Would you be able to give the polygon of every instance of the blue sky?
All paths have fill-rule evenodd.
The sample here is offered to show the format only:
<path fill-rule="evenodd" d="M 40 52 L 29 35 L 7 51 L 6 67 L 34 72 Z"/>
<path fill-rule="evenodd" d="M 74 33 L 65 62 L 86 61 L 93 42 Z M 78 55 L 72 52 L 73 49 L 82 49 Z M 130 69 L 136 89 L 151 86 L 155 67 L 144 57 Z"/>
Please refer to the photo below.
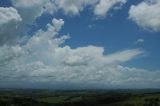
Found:
<path fill-rule="evenodd" d="M 150 0 L 110 0 L 114 2 L 106 0 L 98 0 L 88 1 L 85 5 L 83 0 L 74 1 L 68 0 L 56 0 L 40 1 L 27 3 L 31 1 L 19 0 L 0 0 L 0 18 L 2 18 L 2 22 L 0 22 L 1 31 L 0 36 L 2 40 L 0 40 L 0 49 L 5 51 L 0 54 L 0 62 L 3 63 L 3 56 L 10 52 L 11 58 L 15 58 L 5 62 L 12 65 L 0 66 L 3 70 L 12 70 L 9 68 L 19 62 L 24 63 L 16 67 L 12 67 L 15 71 L 16 75 L 12 76 L 10 71 L 2 72 L 0 78 L 4 78 L 6 74 L 12 78 L 7 78 L 2 81 L 2 87 L 8 86 L 10 85 L 4 84 L 7 81 L 14 83 L 9 79 L 15 79 L 14 84 L 17 79 L 22 80 L 16 85 L 23 86 L 22 82 L 30 79 L 29 83 L 39 83 L 43 85 L 46 76 L 59 73 L 50 71 L 49 69 L 58 70 L 63 70 L 64 74 L 59 82 L 61 76 L 57 75 L 55 79 L 51 79 L 45 83 L 51 87 L 57 85 L 60 87 L 65 86 L 63 82 L 68 81 L 70 86 L 82 85 L 82 80 L 78 80 L 66 78 L 67 74 L 72 75 L 79 76 L 79 74 L 75 71 L 81 69 L 83 64 L 91 64 L 86 66 L 83 74 L 86 72 L 91 73 L 90 77 L 95 77 L 95 74 L 92 75 L 92 71 L 94 74 L 97 69 L 105 73 L 108 68 L 114 71 L 108 70 L 116 73 L 120 72 L 122 66 L 126 72 L 127 73 L 119 73 L 123 75 L 116 77 L 122 82 L 117 82 L 117 79 L 108 78 L 109 80 L 105 79 L 101 79 L 101 83 L 95 86 L 99 81 L 99 77 L 94 79 L 94 81 L 85 77 L 88 83 L 83 87 L 87 89 L 89 85 L 94 88 L 107 88 L 110 83 L 112 87 L 123 88 L 131 88 L 135 86 L 140 89 L 144 83 L 144 87 L 160 87 L 157 84 L 160 79 L 159 74 L 160 76 L 160 47 L 159 49 L 160 41 L 160 18 L 159 14 L 160 8 L 157 8 L 160 4 L 159 0 L 154 0 L 156 3 L 150 3 Z M 59 53 L 57 57 L 47 57 L 57 53 L 52 51 L 53 47 L 46 43 L 44 39 L 50 41 L 51 39 L 46 36 L 47 33 L 52 34 L 52 40 L 61 39 L 59 40 L 57 45 L 55 42 L 50 43 L 56 47 L 55 51 L 59 49 L 63 51 Z M 103 61 L 101 64 L 105 64 L 105 66 L 97 66 L 95 69 L 89 68 L 95 64 L 91 61 Z M 10 13 L 10 18 L 4 19 L 4 15 L 8 13 L 11 6 L 15 13 Z M 41 43 L 34 44 L 35 37 L 38 39 L 42 40 Z M 72 66 L 63 66 L 61 61 L 66 58 L 63 62 Z M 19 71 L 21 66 L 25 67 L 26 71 Z M 67 34 L 70 38 L 66 40 L 62 37 Z M 43 70 L 38 64 L 43 64 L 46 70 Z M 22 65 L 27 64 L 29 67 L 33 66 L 32 70 Z M 33 75 L 44 80 L 41 80 L 34 78 L 32 79 Z M 26 79 L 20 79 L 20 76 L 26 76 Z M 6 48 L 16 49 L 17 50 L 10 51 Z M 140 83 L 136 84 L 134 83 L 140 79 Z M 51 84 L 51 80 L 56 80 L 55 82 Z M 156 8 L 158 12 L 154 12 L 154 8 Z M 91 60 L 85 60 L 85 58 L 91 58 Z M 40 29 L 42 34 L 37 33 Z M 16 43 L 20 41 L 23 45 Z M 69 74 L 66 69 L 71 70 Z M 76 6 L 70 9 L 69 6 Z M 101 2 L 106 5 L 101 6 Z M 47 8 L 48 3 L 51 7 Z M 49 32 L 50 27 L 53 31 Z M 27 55 L 27 54 L 29 50 L 30 56 Z M 148 84 L 152 81 L 153 85 Z M 54 68 L 59 66 L 63 68 Z M 141 76 L 138 74 L 147 74 Z M 49 22 L 50 26 L 46 27 Z M 15 28 L 11 25 L 18 26 Z M 31 5 L 35 3 L 35 7 Z M 51 49 L 44 50 L 49 47 Z M 32 53 L 37 53 L 36 56 Z M 74 55 L 72 57 L 68 54 Z M 24 58 L 17 58 L 22 56 Z M 55 67 L 50 66 L 54 64 Z M 134 72 L 128 73 L 132 70 Z M 150 10 L 153 14 L 149 13 Z M 145 81 L 150 78 L 151 80 Z M 95 8 L 99 6 L 101 8 Z M 63 80 L 63 76 L 66 80 Z M 41 68 L 34 68 L 35 67 L 39 67 Z M 106 11 L 108 5 L 108 10 Z M 132 76 L 133 73 L 136 74 Z M 44 38 L 40 37 L 44 36 Z"/>
<path fill-rule="evenodd" d="M 41 28 L 45 27 L 46 23 L 50 22 L 51 21 L 53 17 L 59 18 L 63 18 L 65 22 L 65 25 L 61 31 L 62 35 L 68 33 L 71 37 L 72 38 L 68 40 L 67 39 L 66 44 L 72 46 L 70 47 L 75 48 L 81 46 L 93 45 L 100 46 L 105 48 L 105 54 L 113 53 L 114 52 L 125 49 L 140 48 L 145 49 L 147 53 L 146 56 L 138 60 L 133 61 L 129 64 L 128 65 L 137 67 L 142 68 L 152 69 L 153 70 L 160 69 L 160 56 L 158 56 L 160 53 L 159 47 L 160 43 L 160 32 L 156 32 L 145 30 L 136 25 L 135 23 L 128 19 L 128 11 L 131 5 L 140 3 L 141 1 L 142 0 L 138 0 L 134 1 L 128 1 L 128 2 L 121 10 L 115 11 L 114 10 L 109 12 L 109 15 L 113 15 L 111 16 L 106 16 L 105 18 L 97 20 L 93 13 L 93 12 L 90 11 L 90 8 L 87 8 L 78 15 L 76 16 L 67 16 L 60 12 L 53 15 L 44 14 L 43 16 L 36 20 L 38 25 L 36 28 Z M 145 40 L 146 41 L 141 44 L 135 44 L 136 41 L 141 38 Z M 88 27 L 92 25 L 92 28 Z"/>

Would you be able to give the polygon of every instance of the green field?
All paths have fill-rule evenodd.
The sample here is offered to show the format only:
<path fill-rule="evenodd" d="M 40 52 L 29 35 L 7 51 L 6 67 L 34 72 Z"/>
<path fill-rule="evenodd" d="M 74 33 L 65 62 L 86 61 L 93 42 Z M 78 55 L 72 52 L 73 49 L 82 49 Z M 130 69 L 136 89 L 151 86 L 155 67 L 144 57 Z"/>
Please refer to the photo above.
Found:
<path fill-rule="evenodd" d="M 2 89 L 4 90 L 0 90 L 0 106 L 47 106 L 160 106 L 160 91 L 158 90 L 109 90 L 103 91 L 99 90 L 81 91 L 61 91 L 41 90 L 8 90 Z"/>

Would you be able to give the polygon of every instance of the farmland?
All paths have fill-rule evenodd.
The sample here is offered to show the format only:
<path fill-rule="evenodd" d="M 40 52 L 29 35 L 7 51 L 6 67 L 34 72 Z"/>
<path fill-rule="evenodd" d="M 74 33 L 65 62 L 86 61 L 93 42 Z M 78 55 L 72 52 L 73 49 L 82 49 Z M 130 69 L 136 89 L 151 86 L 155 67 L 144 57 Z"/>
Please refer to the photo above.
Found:
<path fill-rule="evenodd" d="M 12 89 L 1 89 L 0 92 L 0 106 L 47 106 L 160 106 L 160 94 L 159 90 L 112 90 L 88 90 L 70 91 L 72 90 L 66 91 L 62 91 L 42 90 L 36 90 Z"/>

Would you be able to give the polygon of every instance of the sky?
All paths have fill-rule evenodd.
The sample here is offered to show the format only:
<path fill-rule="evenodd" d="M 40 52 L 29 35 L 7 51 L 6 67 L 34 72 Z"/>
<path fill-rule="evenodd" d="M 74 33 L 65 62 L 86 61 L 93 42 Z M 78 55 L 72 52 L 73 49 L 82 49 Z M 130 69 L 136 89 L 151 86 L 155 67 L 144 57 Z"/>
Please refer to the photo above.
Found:
<path fill-rule="evenodd" d="M 34 88 L 69 89 L 115 89 L 124 88 L 122 89 L 131 88 L 160 88 L 160 47 L 159 49 L 160 41 L 160 0 L 0 0 L 0 88 Z"/>

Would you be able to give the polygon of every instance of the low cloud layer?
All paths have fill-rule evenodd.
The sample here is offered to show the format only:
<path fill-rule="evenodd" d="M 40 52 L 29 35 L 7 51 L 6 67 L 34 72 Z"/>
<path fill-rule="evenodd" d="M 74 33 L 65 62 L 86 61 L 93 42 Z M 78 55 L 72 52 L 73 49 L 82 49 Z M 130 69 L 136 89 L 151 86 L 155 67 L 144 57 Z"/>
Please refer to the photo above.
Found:
<path fill-rule="evenodd" d="M 41 30 L 37 31 L 34 36 L 30 38 L 26 44 L 22 46 L 18 45 L 14 46 L 1 46 L 0 49 L 0 57 L 0 77 L 1 87 L 8 85 L 3 82 L 11 83 L 15 83 L 14 84 L 22 87 L 26 84 L 22 82 L 42 84 L 44 83 L 48 86 L 55 89 L 65 89 L 64 85 L 68 89 L 97 88 L 101 89 L 110 88 L 134 88 L 155 87 L 159 87 L 160 79 L 159 80 L 160 71 L 153 71 L 141 69 L 126 67 L 120 64 L 131 60 L 139 56 L 144 54 L 143 50 L 137 49 L 133 49 L 121 51 L 108 55 L 104 55 L 104 51 L 103 47 L 89 46 L 83 47 L 79 47 L 73 50 L 69 45 L 61 46 L 69 36 L 65 35 L 59 38 L 57 36 L 59 31 L 64 24 L 64 22 L 62 19 L 56 20 L 58 19 L 53 19 L 52 23 L 47 25 L 47 31 Z"/>

